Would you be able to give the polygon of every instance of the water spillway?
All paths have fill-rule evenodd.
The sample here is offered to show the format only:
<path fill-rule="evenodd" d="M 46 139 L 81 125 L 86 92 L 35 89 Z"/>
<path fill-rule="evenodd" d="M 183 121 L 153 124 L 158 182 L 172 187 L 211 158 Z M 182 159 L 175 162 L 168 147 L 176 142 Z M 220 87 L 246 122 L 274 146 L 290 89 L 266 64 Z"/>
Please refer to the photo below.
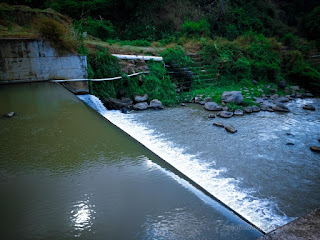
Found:
<path fill-rule="evenodd" d="M 13 118 L 0 118 L 0 186 L 1 236 L 5 239 L 70 239 L 74 238 L 85 239 L 256 239 L 262 234 L 219 204 L 208 197 L 175 173 L 158 157 L 97 114 L 76 97 L 59 85 L 51 83 L 34 83 L 4 86 L 0 87 L 0 108 L 2 114 L 13 111 L 16 113 Z M 101 113 L 110 114 L 116 118 L 123 117 L 116 112 L 107 112 L 94 97 L 85 96 L 81 98 Z"/>
<path fill-rule="evenodd" d="M 231 135 L 212 126 L 212 122 L 207 117 L 208 113 L 203 110 L 201 106 L 191 105 L 186 108 L 182 107 L 170 108 L 161 112 L 150 111 L 133 113 L 128 115 L 124 115 L 117 111 L 107 111 L 99 100 L 93 96 L 87 95 L 80 98 L 114 124 L 129 134 L 222 202 L 249 221 L 266 232 L 270 231 L 289 222 L 294 219 L 307 213 L 320 205 L 319 186 L 320 164 L 317 154 L 309 150 L 310 144 L 316 145 L 320 128 L 320 115 L 316 112 L 309 112 L 302 109 L 303 104 L 312 104 L 319 106 L 319 99 L 310 99 L 298 100 L 288 105 L 291 110 L 290 114 L 281 114 L 264 112 L 251 116 L 221 120 L 215 120 L 239 126 L 239 132 L 235 135 Z M 295 145 L 285 145 L 289 142 Z"/>

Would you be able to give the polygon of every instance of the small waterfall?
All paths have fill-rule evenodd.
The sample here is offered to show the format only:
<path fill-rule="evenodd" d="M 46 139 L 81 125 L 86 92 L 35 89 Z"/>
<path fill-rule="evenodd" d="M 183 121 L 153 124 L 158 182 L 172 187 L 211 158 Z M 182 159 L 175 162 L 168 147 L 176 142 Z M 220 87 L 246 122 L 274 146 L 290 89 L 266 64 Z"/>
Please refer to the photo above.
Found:
<path fill-rule="evenodd" d="M 171 142 L 156 134 L 153 130 L 134 120 L 134 116 L 127 114 L 123 114 L 119 111 L 112 110 L 108 111 L 97 97 L 92 95 L 80 95 L 79 98 L 115 125 L 127 133 L 170 164 L 202 187 L 214 196 L 239 214 L 264 231 L 268 232 L 287 223 L 293 219 L 288 217 L 279 210 L 276 204 L 267 199 L 259 199 L 254 197 L 250 194 L 250 190 L 243 189 L 239 189 L 237 180 L 230 178 L 224 178 L 219 175 L 226 169 L 214 169 L 210 168 L 204 164 L 194 155 L 185 154 L 183 149 L 176 146 Z"/>

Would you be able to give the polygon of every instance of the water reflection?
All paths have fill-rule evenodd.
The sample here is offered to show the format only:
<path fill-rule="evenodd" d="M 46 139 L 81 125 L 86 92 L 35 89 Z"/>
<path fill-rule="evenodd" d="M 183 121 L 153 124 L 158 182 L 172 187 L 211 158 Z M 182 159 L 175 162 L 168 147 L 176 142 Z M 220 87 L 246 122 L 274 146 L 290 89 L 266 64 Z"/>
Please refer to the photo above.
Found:
<path fill-rule="evenodd" d="M 86 193 L 85 195 L 86 199 L 75 203 L 72 210 L 71 209 L 71 214 L 72 216 L 70 218 L 72 222 L 72 224 L 77 233 L 78 234 L 75 234 L 76 237 L 80 236 L 82 231 L 88 229 L 86 230 L 91 231 L 91 228 L 93 224 L 93 220 L 95 219 L 95 209 L 94 211 L 95 205 L 90 204 L 90 200 Z"/>

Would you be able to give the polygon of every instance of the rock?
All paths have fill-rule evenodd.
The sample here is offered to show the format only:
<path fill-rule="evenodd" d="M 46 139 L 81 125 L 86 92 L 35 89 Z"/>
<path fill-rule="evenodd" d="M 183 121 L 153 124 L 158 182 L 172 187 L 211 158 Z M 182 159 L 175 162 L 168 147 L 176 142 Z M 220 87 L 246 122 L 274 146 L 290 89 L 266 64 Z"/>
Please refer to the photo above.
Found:
<path fill-rule="evenodd" d="M 311 93 L 306 93 L 305 92 L 304 97 L 313 97 L 313 94 Z"/>
<path fill-rule="evenodd" d="M 243 96 L 241 92 L 242 91 L 232 91 L 230 92 L 223 92 L 222 97 L 222 101 L 225 102 L 230 102 L 240 105 L 238 104 L 242 104 L 244 100 Z"/>
<path fill-rule="evenodd" d="M 272 94 L 270 98 L 273 100 L 277 99 L 279 96 L 278 94 L 273 94 L 273 96 Z"/>
<path fill-rule="evenodd" d="M 288 136 L 293 136 L 293 134 L 291 133 L 287 133 Z"/>
<path fill-rule="evenodd" d="M 270 89 L 271 94 L 272 93 L 274 93 L 278 90 L 275 88 L 274 88 Z"/>
<path fill-rule="evenodd" d="M 287 145 L 291 145 L 291 146 L 295 144 L 290 142 L 285 144 Z"/>
<path fill-rule="evenodd" d="M 259 112 L 260 110 L 260 108 L 256 106 L 252 106 L 252 112 Z"/>
<path fill-rule="evenodd" d="M 320 152 L 320 147 L 318 146 L 311 146 L 310 149 L 311 150 L 315 152 Z"/>
<path fill-rule="evenodd" d="M 185 103 L 181 103 L 181 106 L 186 106 L 186 104 Z"/>
<path fill-rule="evenodd" d="M 123 108 L 121 111 L 122 113 L 127 114 L 128 113 L 128 109 L 127 108 Z"/>
<path fill-rule="evenodd" d="M 237 116 L 243 116 L 244 114 L 244 113 L 241 109 L 237 109 L 234 111 L 234 115 Z"/>
<path fill-rule="evenodd" d="M 286 112 L 290 112 L 290 111 L 284 104 L 280 103 L 277 103 L 271 108 L 275 111 Z"/>
<path fill-rule="evenodd" d="M 217 116 L 219 116 L 223 118 L 229 118 L 233 116 L 233 112 L 224 111 L 220 111 L 222 112 L 217 113 Z"/>
<path fill-rule="evenodd" d="M 163 105 L 162 105 L 161 101 L 160 101 L 157 99 L 153 99 L 150 103 L 149 107 L 155 109 L 161 109 L 159 110 L 164 109 Z"/>
<path fill-rule="evenodd" d="M 304 104 L 303 109 L 308 110 L 315 111 L 315 107 L 312 105 L 305 105 Z"/>
<path fill-rule="evenodd" d="M 247 96 L 246 99 L 251 99 L 251 97 L 249 96 Z"/>
<path fill-rule="evenodd" d="M 252 82 L 255 86 L 257 84 L 257 80 L 252 80 Z"/>
<path fill-rule="evenodd" d="M 143 102 L 147 102 L 148 98 L 148 95 L 146 94 L 143 96 L 138 96 L 140 95 L 135 96 L 134 101 L 138 103 Z"/>
<path fill-rule="evenodd" d="M 14 116 L 15 112 L 10 112 L 4 115 L 2 116 L 10 118 Z"/>
<path fill-rule="evenodd" d="M 121 100 L 113 98 L 106 98 L 103 102 L 107 109 L 112 110 L 112 109 L 119 110 L 123 109 L 124 108 L 131 109 L 133 106 L 133 102 L 128 98 L 122 98 Z"/>
<path fill-rule="evenodd" d="M 207 102 L 206 104 L 205 102 L 204 108 L 209 111 L 221 111 L 222 109 L 223 108 L 216 103 L 214 102 Z"/>
<path fill-rule="evenodd" d="M 210 102 L 212 102 L 212 99 L 210 97 L 206 97 L 204 100 L 205 103 Z"/>
<path fill-rule="evenodd" d="M 142 102 L 138 103 L 134 105 L 133 104 L 133 109 L 136 110 L 146 110 L 148 107 L 148 103 L 146 102 Z"/>
<path fill-rule="evenodd" d="M 204 101 L 200 101 L 199 104 L 201 105 L 205 105 L 206 102 Z"/>
<path fill-rule="evenodd" d="M 278 97 L 276 100 L 276 101 L 281 103 L 288 102 L 289 102 L 289 98 L 281 96 L 282 97 Z"/>
<path fill-rule="evenodd" d="M 202 97 L 198 96 L 196 96 L 194 100 L 195 103 L 200 103 L 202 101 Z"/>
<path fill-rule="evenodd" d="M 216 122 L 214 123 L 213 124 L 213 125 L 219 127 L 224 128 L 224 124 L 220 122 Z"/>
<path fill-rule="evenodd" d="M 237 132 L 237 129 L 234 127 L 230 125 L 226 125 L 228 126 L 225 126 L 225 130 L 228 132 L 233 133 Z"/>
<path fill-rule="evenodd" d="M 209 116 L 208 114 L 208 118 L 215 118 L 215 115 L 214 114 L 210 114 Z"/>
<path fill-rule="evenodd" d="M 282 80 L 279 84 L 279 88 L 284 89 L 286 88 L 287 84 L 285 80 Z"/>
<path fill-rule="evenodd" d="M 244 107 L 244 111 L 247 113 L 252 113 L 252 107 Z"/>
<path fill-rule="evenodd" d="M 274 111 L 273 108 L 274 104 L 266 102 L 264 102 L 260 104 L 260 109 L 263 111 L 268 111 L 272 112 Z"/>
<path fill-rule="evenodd" d="M 291 86 L 291 89 L 295 91 L 299 91 L 300 89 L 300 87 L 298 86 Z"/>
<path fill-rule="evenodd" d="M 222 111 L 228 111 L 229 110 L 228 106 L 224 106 L 222 109 L 224 110 Z"/>

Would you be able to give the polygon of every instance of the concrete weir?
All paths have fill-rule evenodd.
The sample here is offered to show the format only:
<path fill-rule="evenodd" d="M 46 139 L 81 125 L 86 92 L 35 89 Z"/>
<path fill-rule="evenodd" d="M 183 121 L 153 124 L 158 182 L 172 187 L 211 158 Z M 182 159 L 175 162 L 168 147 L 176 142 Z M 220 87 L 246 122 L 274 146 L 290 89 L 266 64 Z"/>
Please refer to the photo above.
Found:
<path fill-rule="evenodd" d="M 29 82 L 44 81 L 48 81 L 56 79 L 83 79 L 87 77 L 87 61 L 86 56 L 76 55 L 78 54 L 58 55 L 56 52 L 48 43 L 38 39 L 0 39 L 0 84 L 9 83 Z M 63 85 L 72 92 L 77 94 L 84 93 L 88 93 L 88 81 L 80 81 L 76 82 L 64 83 Z"/>
<path fill-rule="evenodd" d="M 291 222 L 267 234 L 258 240 L 285 240 L 289 239 L 294 240 L 316 240 L 320 239 L 320 230 L 319 232 L 320 224 L 320 207 L 310 213 Z"/>

